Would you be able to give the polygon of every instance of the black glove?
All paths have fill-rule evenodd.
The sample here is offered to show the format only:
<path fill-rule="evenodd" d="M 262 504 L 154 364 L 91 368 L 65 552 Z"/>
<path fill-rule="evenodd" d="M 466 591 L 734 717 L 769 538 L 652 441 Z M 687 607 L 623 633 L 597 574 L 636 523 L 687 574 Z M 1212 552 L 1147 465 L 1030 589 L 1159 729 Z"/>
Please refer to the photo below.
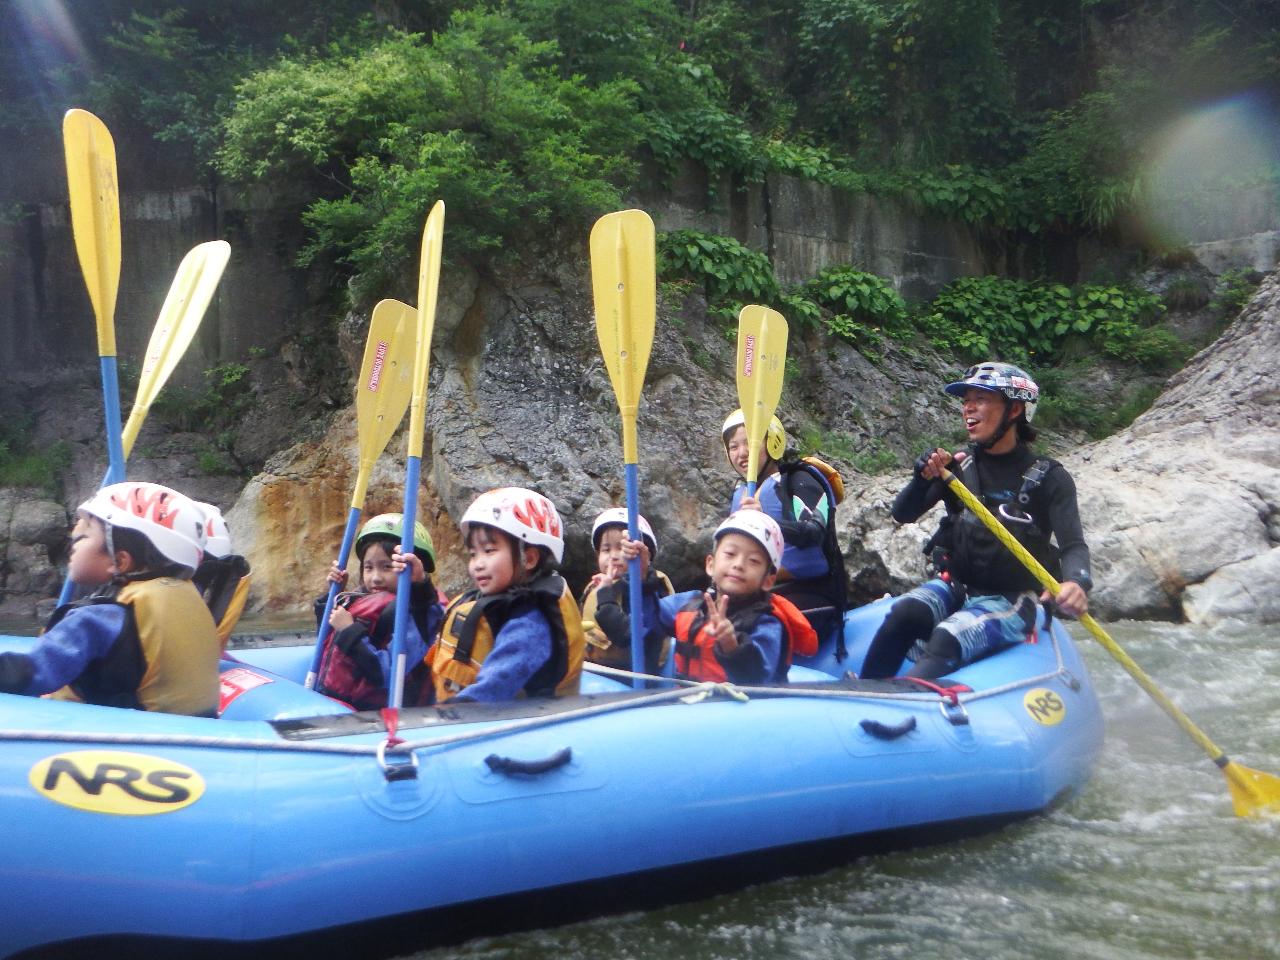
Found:
<path fill-rule="evenodd" d="M 353 625 L 338 633 L 334 640 L 335 646 L 349 657 L 362 678 L 377 686 L 385 685 L 385 679 L 381 665 L 377 657 L 365 642 L 364 627 Z"/>
<path fill-rule="evenodd" d="M 17 693 L 26 689 L 30 684 L 35 672 L 34 664 L 29 656 L 18 653 L 5 653 L 0 655 L 0 692 L 9 693 Z"/>

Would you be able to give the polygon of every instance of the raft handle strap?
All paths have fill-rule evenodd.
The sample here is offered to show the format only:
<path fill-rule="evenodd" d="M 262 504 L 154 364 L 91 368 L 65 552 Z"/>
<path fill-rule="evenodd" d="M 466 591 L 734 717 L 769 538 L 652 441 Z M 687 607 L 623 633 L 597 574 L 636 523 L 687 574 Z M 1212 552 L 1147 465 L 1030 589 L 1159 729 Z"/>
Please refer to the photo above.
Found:
<path fill-rule="evenodd" d="M 872 719 L 864 719 L 860 721 L 861 728 L 871 736 L 884 740 L 895 740 L 916 729 L 917 723 L 915 716 L 910 716 L 896 724 L 888 724 Z"/>
<path fill-rule="evenodd" d="M 378 744 L 376 754 L 377 761 L 387 782 L 394 782 L 417 779 L 419 763 L 416 753 L 409 751 L 404 754 L 405 759 L 395 762 L 388 762 L 386 752 L 389 745 L 396 746 L 385 740 Z"/>
<path fill-rule="evenodd" d="M 568 746 L 547 757 L 540 760 L 526 761 L 494 754 L 485 757 L 484 762 L 492 772 L 509 775 L 535 776 L 550 772 L 568 764 L 572 759 L 572 750 Z"/>

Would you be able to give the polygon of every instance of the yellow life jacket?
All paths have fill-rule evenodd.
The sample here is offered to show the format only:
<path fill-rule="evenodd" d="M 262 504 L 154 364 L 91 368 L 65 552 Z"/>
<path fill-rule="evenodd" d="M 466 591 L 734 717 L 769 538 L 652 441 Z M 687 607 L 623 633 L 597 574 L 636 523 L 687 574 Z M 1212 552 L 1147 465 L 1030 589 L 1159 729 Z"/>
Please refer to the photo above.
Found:
<path fill-rule="evenodd" d="M 617 645 L 610 640 L 603 629 L 598 626 L 596 618 L 598 587 L 592 586 L 587 589 L 582 601 L 582 620 L 587 645 L 585 657 L 592 662 L 626 670 L 631 670 L 631 651 L 629 646 Z M 672 596 L 676 591 L 665 573 L 653 569 L 650 574 L 660 582 L 663 596 Z M 669 652 L 670 642 L 668 637 L 658 657 L 659 665 L 664 663 Z"/>
<path fill-rule="evenodd" d="M 438 703 L 447 700 L 475 682 L 484 661 L 492 649 L 496 635 L 511 616 L 514 602 L 530 597 L 547 620 L 552 634 L 552 655 L 523 687 L 521 696 L 564 696 L 578 693 L 586 642 L 582 626 L 582 615 L 565 582 L 558 574 L 548 574 L 528 584 L 522 584 L 502 593 L 484 596 L 476 590 L 468 591 L 452 601 L 447 609 L 439 638 L 426 655 Z"/>
<path fill-rule="evenodd" d="M 91 703 L 194 716 L 214 716 L 219 700 L 219 646 L 215 624 L 207 606 L 190 581 L 161 577 L 127 582 L 112 595 L 88 598 L 62 607 L 50 622 L 51 626 L 76 607 L 93 603 L 116 603 L 130 610 L 122 632 L 104 658 L 91 662 L 73 683 L 49 695 L 53 699 L 74 699 Z"/>

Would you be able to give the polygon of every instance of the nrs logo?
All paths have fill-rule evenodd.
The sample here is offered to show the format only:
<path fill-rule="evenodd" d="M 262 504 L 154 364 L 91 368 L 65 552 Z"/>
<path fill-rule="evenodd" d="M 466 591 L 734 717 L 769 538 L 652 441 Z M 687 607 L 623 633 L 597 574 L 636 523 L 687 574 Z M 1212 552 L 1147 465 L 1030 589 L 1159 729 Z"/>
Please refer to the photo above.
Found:
<path fill-rule="evenodd" d="M 1024 697 L 1024 707 L 1032 718 L 1041 725 L 1050 726 L 1058 724 L 1065 718 L 1066 710 L 1065 704 L 1059 695 L 1053 691 L 1045 688 L 1037 688 L 1029 691 Z"/>
<path fill-rule="evenodd" d="M 101 814 L 133 816 L 174 812 L 192 804 L 204 794 L 205 782 L 194 770 L 176 762 L 153 756 L 114 751 L 90 750 L 65 753 L 46 758 L 32 767 L 28 779 L 34 789 L 50 800 L 73 808 Z"/>

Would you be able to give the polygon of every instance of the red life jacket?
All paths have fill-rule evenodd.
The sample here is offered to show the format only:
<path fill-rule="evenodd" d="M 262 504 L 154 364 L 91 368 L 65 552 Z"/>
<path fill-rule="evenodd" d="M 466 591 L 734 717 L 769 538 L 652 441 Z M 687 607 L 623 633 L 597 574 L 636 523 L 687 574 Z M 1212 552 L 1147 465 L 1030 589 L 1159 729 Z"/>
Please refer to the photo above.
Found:
<path fill-rule="evenodd" d="M 334 643 L 336 632 L 331 627 L 325 638 L 315 689 L 326 695 L 343 701 L 360 710 L 380 709 L 386 705 L 386 688 L 371 682 L 362 675 L 351 656 L 340 649 Z M 374 628 L 385 609 L 395 602 L 396 594 L 387 590 L 371 593 L 342 595 L 338 599 L 352 598 L 344 607 L 364 629 L 375 648 L 384 650 L 392 638 L 390 633 L 380 637 L 375 636 Z"/>
<path fill-rule="evenodd" d="M 817 654 L 818 636 L 803 614 L 787 599 L 775 594 L 769 594 L 767 599 L 745 605 L 729 617 L 736 633 L 750 633 L 761 615 L 767 612 L 776 617 L 783 626 L 783 642 L 776 671 L 763 682 L 785 682 L 794 653 L 805 656 Z M 691 680 L 721 682 L 727 680 L 727 674 L 715 654 L 713 640 L 707 635 L 705 604 L 700 593 L 675 617 L 676 657 L 676 673 Z"/>

